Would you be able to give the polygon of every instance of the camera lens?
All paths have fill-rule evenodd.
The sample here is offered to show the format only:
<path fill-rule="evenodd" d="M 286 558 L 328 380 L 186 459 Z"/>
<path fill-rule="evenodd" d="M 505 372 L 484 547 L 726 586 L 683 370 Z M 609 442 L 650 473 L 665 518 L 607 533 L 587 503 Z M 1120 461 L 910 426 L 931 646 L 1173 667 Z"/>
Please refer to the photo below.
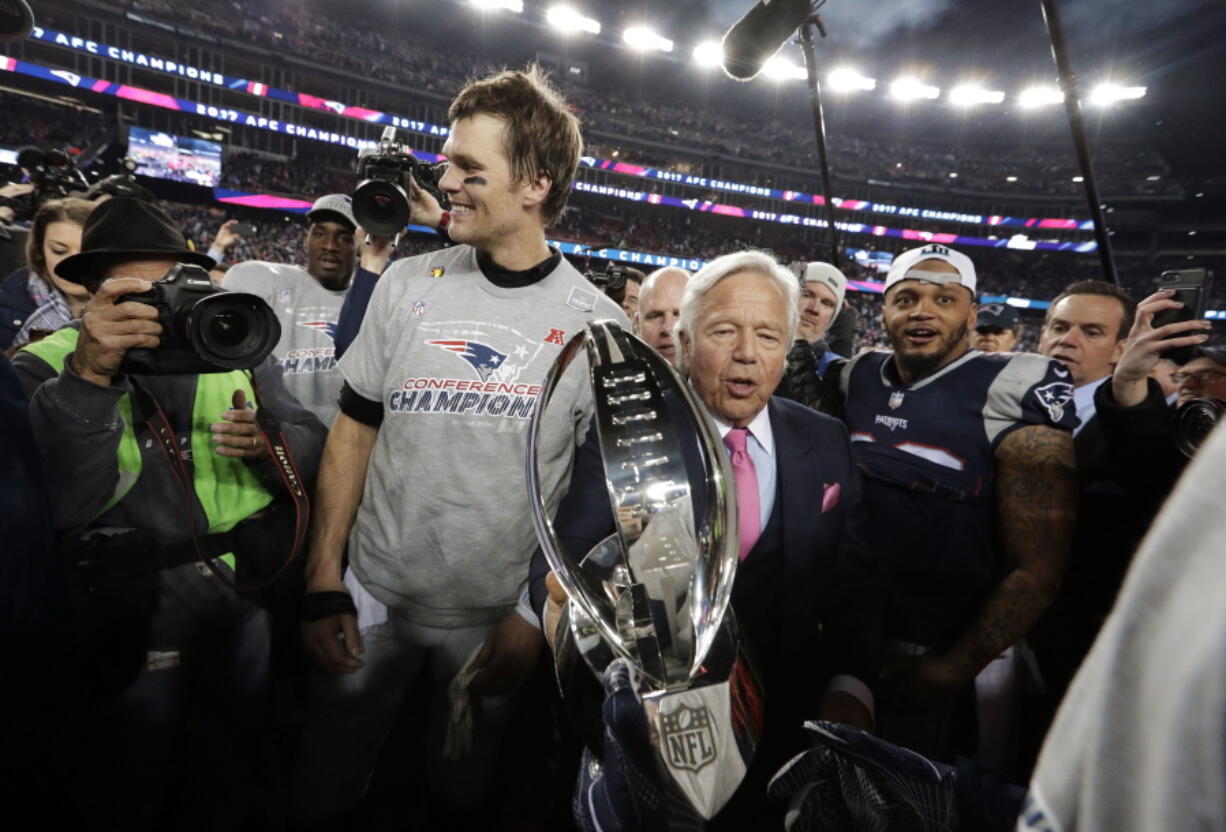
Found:
<path fill-rule="evenodd" d="M 1223 403 L 1213 399 L 1192 399 L 1181 404 L 1177 410 L 1175 438 L 1177 446 L 1189 458 L 1195 455 L 1223 416 L 1224 410 Z"/>
<path fill-rule="evenodd" d="M 368 180 L 361 183 L 353 194 L 352 206 L 355 218 L 360 226 L 369 233 L 378 236 L 391 237 L 401 232 L 407 226 L 410 215 L 409 197 L 401 187 L 391 182 L 380 180 Z"/>
<path fill-rule="evenodd" d="M 250 332 L 251 321 L 246 317 L 231 310 L 216 313 L 207 323 L 208 331 L 206 337 L 210 342 L 222 348 L 231 349 L 238 347 L 247 337 Z"/>
<path fill-rule="evenodd" d="M 255 295 L 223 291 L 200 300 L 192 309 L 188 327 L 193 348 L 200 357 L 216 365 L 232 369 L 249 369 L 258 365 L 270 354 L 280 337 L 280 325 L 268 304 Z"/>

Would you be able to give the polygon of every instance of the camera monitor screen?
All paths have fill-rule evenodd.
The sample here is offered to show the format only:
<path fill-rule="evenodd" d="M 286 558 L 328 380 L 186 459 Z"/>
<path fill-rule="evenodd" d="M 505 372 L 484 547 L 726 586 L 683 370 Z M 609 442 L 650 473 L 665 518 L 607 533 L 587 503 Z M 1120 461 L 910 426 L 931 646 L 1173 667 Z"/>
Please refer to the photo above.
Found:
<path fill-rule="evenodd" d="M 133 126 L 129 130 L 129 155 L 137 164 L 136 174 L 213 188 L 219 184 L 221 172 L 222 146 L 218 143 L 194 138 L 182 137 L 167 133 Z"/>

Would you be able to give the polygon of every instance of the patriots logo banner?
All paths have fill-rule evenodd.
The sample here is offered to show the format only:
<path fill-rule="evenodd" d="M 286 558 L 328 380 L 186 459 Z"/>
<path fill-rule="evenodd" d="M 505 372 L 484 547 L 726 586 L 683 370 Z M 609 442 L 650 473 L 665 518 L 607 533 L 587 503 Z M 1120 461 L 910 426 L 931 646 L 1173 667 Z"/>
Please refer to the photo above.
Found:
<path fill-rule="evenodd" d="M 299 322 L 299 325 L 313 329 L 327 336 L 330 340 L 334 341 L 336 336 L 337 322 L 329 321 L 312 321 L 308 322 Z"/>
<path fill-rule="evenodd" d="M 436 346 L 454 353 L 467 362 L 477 374 L 482 383 L 486 381 L 503 365 L 508 355 L 498 351 L 487 345 L 469 340 L 449 340 L 441 339 L 425 341 L 428 344 Z"/>

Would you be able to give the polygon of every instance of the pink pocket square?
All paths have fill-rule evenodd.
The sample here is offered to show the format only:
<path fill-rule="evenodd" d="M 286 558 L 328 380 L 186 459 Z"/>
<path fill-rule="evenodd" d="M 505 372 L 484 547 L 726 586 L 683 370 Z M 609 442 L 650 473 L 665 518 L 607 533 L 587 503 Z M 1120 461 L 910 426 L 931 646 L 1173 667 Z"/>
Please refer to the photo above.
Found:
<path fill-rule="evenodd" d="M 841 486 L 838 482 L 833 484 L 824 484 L 822 503 L 822 514 L 826 513 L 832 510 L 838 505 L 841 493 Z"/>

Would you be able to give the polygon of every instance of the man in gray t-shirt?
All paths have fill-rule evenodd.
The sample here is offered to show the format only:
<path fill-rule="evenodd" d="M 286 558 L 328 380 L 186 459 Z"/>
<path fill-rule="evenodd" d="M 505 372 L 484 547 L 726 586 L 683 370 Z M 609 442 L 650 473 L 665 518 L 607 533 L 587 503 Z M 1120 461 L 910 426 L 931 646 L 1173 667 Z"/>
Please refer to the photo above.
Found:
<path fill-rule="evenodd" d="M 582 148 L 577 120 L 538 72 L 506 72 L 466 86 L 451 107 L 451 132 L 443 150 L 449 166 L 439 185 L 452 204 L 446 213 L 431 196 L 413 185 L 413 223 L 444 229 L 458 246 L 398 262 L 377 282 L 356 337 L 337 366 L 345 379 L 318 481 L 303 611 L 303 641 L 318 666 L 290 795 L 294 821 L 309 823 L 331 818 L 360 799 L 404 695 L 422 672 L 429 672 L 433 699 L 423 715 L 428 778 L 435 796 L 446 804 L 452 827 L 473 825 L 490 792 L 502 731 L 514 714 L 514 695 L 545 647 L 534 614 L 516 609 L 536 544 L 524 471 L 528 426 L 548 370 L 569 338 L 589 320 L 610 318 L 628 327 L 624 314 L 547 245 L 544 229 L 559 220 Z M 590 392 L 578 373 L 568 373 L 546 417 L 540 454 L 542 491 L 556 507 L 590 411 Z M 341 330 L 352 330 L 350 304 Z"/>
<path fill-rule="evenodd" d="M 368 248 L 354 242 L 358 233 L 349 195 L 331 194 L 319 198 L 307 214 L 308 226 L 304 246 L 307 257 L 307 269 L 295 265 L 248 261 L 236 264 L 227 271 L 222 282 L 227 290 L 253 293 L 268 302 L 281 322 L 282 334 L 274 353 L 283 371 L 286 388 L 328 427 L 335 417 L 342 380 L 336 366 L 334 339 L 341 308 L 353 277 L 356 257 L 361 250 L 363 267 L 381 272 L 391 248 L 383 244 L 377 265 L 371 265 Z"/>

